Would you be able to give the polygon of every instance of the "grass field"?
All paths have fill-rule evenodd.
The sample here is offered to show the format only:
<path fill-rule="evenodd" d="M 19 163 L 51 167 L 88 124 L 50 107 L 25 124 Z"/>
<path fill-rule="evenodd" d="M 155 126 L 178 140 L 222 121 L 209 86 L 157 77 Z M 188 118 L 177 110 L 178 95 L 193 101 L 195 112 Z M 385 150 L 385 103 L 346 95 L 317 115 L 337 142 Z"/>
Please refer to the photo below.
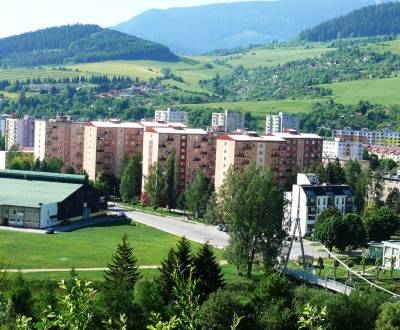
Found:
<path fill-rule="evenodd" d="M 160 261 L 166 257 L 170 248 L 174 246 L 180 238 L 140 224 L 134 226 L 130 225 L 130 220 L 121 220 L 85 228 L 67 233 L 61 233 L 53 235 L 34 234 L 0 230 L 0 259 L 9 269 L 56 268 L 91 268 L 106 267 L 121 240 L 122 236 L 126 233 L 135 250 L 140 265 L 159 265 Z M 200 244 L 192 243 L 193 248 L 198 248 Z M 219 256 L 221 252 L 217 251 Z"/>
<path fill-rule="evenodd" d="M 275 112 L 302 113 L 306 113 L 311 111 L 313 104 L 322 100 L 320 99 L 301 99 L 297 100 L 292 100 L 270 101 L 251 101 L 229 102 L 212 103 L 196 104 L 189 104 L 178 106 L 176 107 L 183 107 L 193 109 L 216 109 L 237 110 L 245 112 L 250 112 L 256 115 L 262 116 L 268 113 Z"/>
<path fill-rule="evenodd" d="M 23 80 L 35 78 L 52 78 L 56 79 L 61 78 L 78 76 L 83 75 L 81 72 L 72 71 L 68 70 L 63 70 L 47 68 L 17 68 L 13 69 L 0 69 L 0 80 L 8 80 L 12 81 L 19 80 Z"/>
<path fill-rule="evenodd" d="M 393 77 L 395 78 L 361 80 L 324 85 L 325 88 L 331 89 L 334 93 L 334 100 L 341 103 L 349 104 L 353 104 L 357 103 L 361 100 L 369 101 L 372 103 L 387 105 L 392 104 L 400 104 L 400 77 Z"/>

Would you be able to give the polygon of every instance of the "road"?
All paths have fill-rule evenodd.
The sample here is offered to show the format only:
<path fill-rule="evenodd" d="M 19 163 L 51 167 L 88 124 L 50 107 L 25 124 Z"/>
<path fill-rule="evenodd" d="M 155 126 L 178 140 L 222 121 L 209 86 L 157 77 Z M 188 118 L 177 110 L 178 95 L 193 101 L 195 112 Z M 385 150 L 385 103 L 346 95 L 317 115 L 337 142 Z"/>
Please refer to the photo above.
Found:
<path fill-rule="evenodd" d="M 195 222 L 187 221 L 185 217 L 160 216 L 136 211 L 129 211 L 123 210 L 117 207 L 111 207 L 110 210 L 115 212 L 124 211 L 128 217 L 138 222 L 180 237 L 184 236 L 189 239 L 196 242 L 203 243 L 207 241 L 214 246 L 222 249 L 222 248 L 226 247 L 229 237 L 226 233 L 219 231 L 213 226 Z M 315 258 L 328 256 L 326 252 L 318 251 L 322 248 L 313 245 L 313 242 L 308 241 L 304 241 L 305 249 L 305 254 L 313 256 Z M 294 242 L 290 258 L 295 261 L 301 253 L 300 243 Z"/>

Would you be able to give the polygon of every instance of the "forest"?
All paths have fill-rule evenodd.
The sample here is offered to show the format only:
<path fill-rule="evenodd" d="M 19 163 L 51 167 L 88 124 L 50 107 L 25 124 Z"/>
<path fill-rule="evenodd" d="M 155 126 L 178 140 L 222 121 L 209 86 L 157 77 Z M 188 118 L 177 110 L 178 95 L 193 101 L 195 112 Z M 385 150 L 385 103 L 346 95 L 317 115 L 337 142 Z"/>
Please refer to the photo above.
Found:
<path fill-rule="evenodd" d="M 126 60 L 149 59 L 164 61 L 175 61 L 180 60 L 167 47 L 145 40 L 119 32 L 108 29 L 104 29 L 95 25 L 85 25 L 77 24 L 58 27 L 49 28 L 6 38 L 0 39 L 0 66 L 6 67 L 11 66 L 34 66 L 52 64 L 61 64 L 73 62 L 93 62 L 109 60 Z"/>
<path fill-rule="evenodd" d="M 343 38 L 364 37 L 396 34 L 400 33 L 400 3 L 396 2 L 390 2 L 377 5 L 373 5 L 356 10 L 347 15 L 338 17 L 320 24 L 312 28 L 306 30 L 300 33 L 300 38 L 304 40 L 313 41 L 325 41 Z"/>

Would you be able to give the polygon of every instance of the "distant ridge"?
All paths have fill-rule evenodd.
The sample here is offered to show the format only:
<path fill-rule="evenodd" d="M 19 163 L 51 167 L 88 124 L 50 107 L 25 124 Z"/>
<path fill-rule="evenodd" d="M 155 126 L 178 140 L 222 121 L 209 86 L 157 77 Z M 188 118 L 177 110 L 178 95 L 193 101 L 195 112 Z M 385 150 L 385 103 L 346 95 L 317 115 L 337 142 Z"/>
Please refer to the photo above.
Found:
<path fill-rule="evenodd" d="M 369 6 L 352 12 L 347 15 L 333 19 L 306 30 L 300 34 L 300 38 L 310 41 L 325 41 L 338 38 L 353 37 L 365 37 L 372 36 L 396 34 L 400 33 L 400 2 L 391 2 L 387 3 Z"/>
<path fill-rule="evenodd" d="M 35 66 L 39 65 L 90 62 L 94 62 L 108 60 L 129 60 L 146 59 L 166 61 L 177 61 L 178 57 L 175 55 L 165 46 L 116 31 L 108 29 L 104 29 L 96 25 L 87 25 L 75 24 L 49 28 L 0 39 L 0 65 L 17 66 Z"/>
<path fill-rule="evenodd" d="M 152 9 L 114 27 L 116 30 L 160 43 L 167 46 L 176 53 L 185 54 L 202 54 L 218 49 L 227 49 L 247 46 L 251 44 L 263 44 L 276 40 L 285 40 L 296 37 L 303 30 L 332 18 L 349 13 L 355 9 L 374 4 L 376 0 L 278 0 L 274 1 L 254 1 L 217 4 L 161 10 Z"/>

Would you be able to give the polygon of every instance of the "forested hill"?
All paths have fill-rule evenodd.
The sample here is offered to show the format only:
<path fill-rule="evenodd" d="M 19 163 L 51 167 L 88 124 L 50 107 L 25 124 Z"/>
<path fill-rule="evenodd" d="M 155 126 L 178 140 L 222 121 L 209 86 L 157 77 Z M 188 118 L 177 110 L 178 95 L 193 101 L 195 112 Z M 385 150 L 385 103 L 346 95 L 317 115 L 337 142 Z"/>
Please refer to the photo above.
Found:
<path fill-rule="evenodd" d="M 396 34 L 400 33 L 400 2 L 391 2 L 378 5 L 369 6 L 352 12 L 347 15 L 333 19 L 306 30 L 300 34 L 300 38 L 310 41 L 324 41 L 346 37 L 362 37 L 382 35 Z"/>
<path fill-rule="evenodd" d="M 165 46 L 116 31 L 108 29 L 104 29 L 96 25 L 85 25 L 77 24 L 58 27 L 54 27 L 5 38 L 0 40 L 0 65 L 15 66 L 31 66 L 51 64 L 60 64 L 72 62 L 93 62 L 107 60 L 126 60 L 147 59 L 171 61 L 175 61 L 179 59 Z"/>

